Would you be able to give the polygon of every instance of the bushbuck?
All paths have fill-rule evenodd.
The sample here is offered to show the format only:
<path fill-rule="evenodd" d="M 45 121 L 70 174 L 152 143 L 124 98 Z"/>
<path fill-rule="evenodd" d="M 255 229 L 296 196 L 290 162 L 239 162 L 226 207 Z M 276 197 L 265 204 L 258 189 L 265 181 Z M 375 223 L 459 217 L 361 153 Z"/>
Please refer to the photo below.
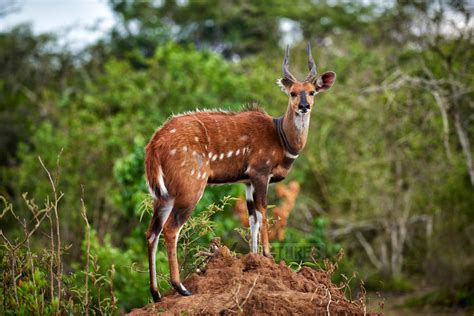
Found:
<path fill-rule="evenodd" d="M 335 81 L 336 74 L 331 71 L 318 75 L 308 42 L 307 52 L 308 56 L 309 74 L 304 81 L 298 81 L 288 70 L 289 48 L 287 47 L 282 67 L 283 77 L 276 82 L 288 96 L 288 105 L 285 115 L 274 119 L 258 107 L 247 108 L 239 112 L 213 111 L 197 111 L 171 117 L 164 125 L 155 132 L 145 150 L 145 167 L 147 183 L 154 202 L 154 212 L 146 234 L 148 249 L 150 284 L 151 293 L 154 301 L 159 301 L 161 297 L 157 286 L 155 256 L 161 232 L 163 232 L 169 262 L 172 285 L 180 295 L 188 296 L 192 294 L 183 285 L 180 280 L 176 249 L 179 232 L 200 199 L 206 186 L 211 185 L 241 182 L 245 184 L 251 234 L 251 251 L 257 253 L 258 247 L 259 231 L 263 248 L 263 255 L 271 256 L 268 234 L 267 207 L 267 190 L 269 183 L 280 181 L 286 177 L 294 161 L 304 147 L 307 139 L 311 111 L 314 105 L 316 94 L 329 89 Z"/>

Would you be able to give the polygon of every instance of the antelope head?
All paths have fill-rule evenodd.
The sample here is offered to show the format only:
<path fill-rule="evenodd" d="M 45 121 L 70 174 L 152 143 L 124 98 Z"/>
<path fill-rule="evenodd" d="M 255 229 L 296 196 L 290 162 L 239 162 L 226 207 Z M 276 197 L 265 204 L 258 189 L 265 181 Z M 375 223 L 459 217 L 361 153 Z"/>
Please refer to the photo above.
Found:
<path fill-rule="evenodd" d="M 311 48 L 309 42 L 307 47 L 309 74 L 304 81 L 300 82 L 292 75 L 288 69 L 289 55 L 289 47 L 287 46 L 286 52 L 282 67 L 283 77 L 276 82 L 280 87 L 289 97 L 289 110 L 292 110 L 296 115 L 300 116 L 310 112 L 314 105 L 314 98 L 317 93 L 330 89 L 334 82 L 336 77 L 335 72 L 331 71 L 326 72 L 319 76 L 317 74 L 317 68 L 311 53 Z"/>

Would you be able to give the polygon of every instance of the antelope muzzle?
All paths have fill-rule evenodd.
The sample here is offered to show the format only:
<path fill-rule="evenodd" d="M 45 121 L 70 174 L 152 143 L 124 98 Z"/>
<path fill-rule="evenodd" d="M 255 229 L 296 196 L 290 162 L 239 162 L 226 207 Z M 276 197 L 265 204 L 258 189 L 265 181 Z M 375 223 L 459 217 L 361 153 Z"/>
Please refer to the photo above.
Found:
<path fill-rule="evenodd" d="M 300 101 L 298 106 L 298 110 L 300 114 L 305 114 L 310 111 L 310 106 L 307 100 L 305 91 L 301 91 L 300 97 Z"/>

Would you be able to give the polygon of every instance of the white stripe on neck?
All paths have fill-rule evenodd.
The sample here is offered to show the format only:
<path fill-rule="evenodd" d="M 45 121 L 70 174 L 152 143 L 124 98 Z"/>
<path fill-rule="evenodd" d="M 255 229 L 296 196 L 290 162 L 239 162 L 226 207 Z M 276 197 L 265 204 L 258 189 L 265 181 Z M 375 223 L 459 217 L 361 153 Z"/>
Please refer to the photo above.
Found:
<path fill-rule="evenodd" d="M 298 158 L 299 155 L 293 155 L 287 151 L 285 150 L 284 152 L 285 156 L 291 159 L 295 159 Z"/>

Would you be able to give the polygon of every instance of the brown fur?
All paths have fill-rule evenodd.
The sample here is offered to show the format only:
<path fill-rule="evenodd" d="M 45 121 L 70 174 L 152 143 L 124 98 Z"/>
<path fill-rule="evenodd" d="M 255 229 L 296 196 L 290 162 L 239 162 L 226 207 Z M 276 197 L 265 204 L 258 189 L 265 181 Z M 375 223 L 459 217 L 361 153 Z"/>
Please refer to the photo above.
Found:
<path fill-rule="evenodd" d="M 288 148 L 298 152 L 304 148 L 307 137 L 310 113 L 302 114 L 299 108 L 306 97 L 305 105 L 308 111 L 313 107 L 315 92 L 327 90 L 333 83 L 336 74 L 328 72 L 317 78 L 311 77 L 310 81 L 299 82 L 292 77 L 280 81 L 280 85 L 289 96 L 288 108 L 278 129 L 275 120 L 254 104 L 240 112 L 210 111 L 188 113 L 170 118 L 152 137 L 145 150 L 145 167 L 147 183 L 155 200 L 154 213 L 147 232 L 152 297 L 156 301 L 161 298 L 156 285 L 155 256 L 159 235 L 163 231 L 169 260 L 172 285 L 183 295 L 191 295 L 180 282 L 176 245 L 180 229 L 189 217 L 208 184 L 216 184 L 242 182 L 254 190 L 251 199 L 247 201 L 247 208 L 254 221 L 261 220 L 260 233 L 264 255 L 271 256 L 268 234 L 268 222 L 266 212 L 267 202 L 266 197 L 269 182 L 280 181 L 286 177 L 296 154 L 289 154 Z"/>
<path fill-rule="evenodd" d="M 147 180 L 151 188 L 155 190 L 157 197 L 163 198 L 159 190 L 157 164 L 161 165 L 163 172 L 163 177 L 170 196 L 175 197 L 175 203 L 194 204 L 198 201 L 207 183 L 216 184 L 243 181 L 249 178 L 250 174 L 263 171 L 268 172 L 277 167 L 283 156 L 283 150 L 279 142 L 272 118 L 263 112 L 259 111 L 244 111 L 235 113 L 211 112 L 198 112 L 171 118 L 163 127 L 156 132 L 147 146 L 145 160 Z M 244 172 L 250 167 L 248 174 Z"/>

